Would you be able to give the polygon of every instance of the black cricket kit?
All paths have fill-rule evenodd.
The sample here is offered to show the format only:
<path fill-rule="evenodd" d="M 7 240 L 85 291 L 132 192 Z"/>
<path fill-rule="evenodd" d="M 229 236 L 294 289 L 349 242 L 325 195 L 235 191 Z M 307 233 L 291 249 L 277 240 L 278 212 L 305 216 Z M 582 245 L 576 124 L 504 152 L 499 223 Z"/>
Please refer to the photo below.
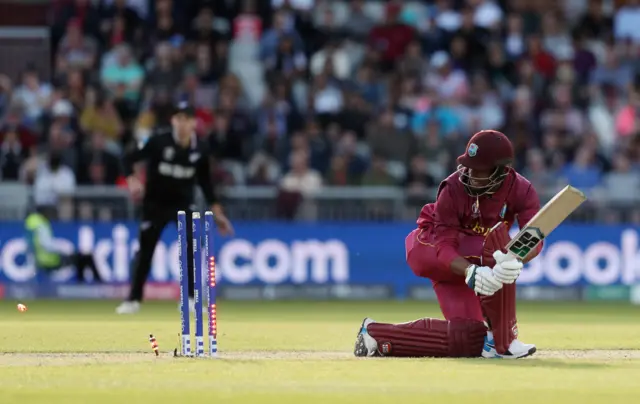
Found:
<path fill-rule="evenodd" d="M 144 285 L 150 272 L 153 255 L 157 243 L 166 225 L 177 221 L 177 211 L 182 210 L 191 213 L 194 200 L 194 185 L 199 184 L 210 207 L 215 201 L 215 194 L 211 180 L 208 148 L 204 142 L 199 140 L 195 134 L 192 135 L 188 146 L 184 147 L 179 144 L 177 134 L 170 131 L 161 131 L 154 134 L 134 151 L 125 156 L 124 165 L 125 175 L 130 176 L 133 172 L 134 163 L 146 162 L 146 179 L 139 236 L 140 248 L 135 259 L 129 301 L 142 301 Z M 189 296 L 193 297 L 194 277 L 193 263 L 192 232 L 191 226 L 187 226 L 187 235 L 188 243 L 187 254 L 189 282 Z"/>

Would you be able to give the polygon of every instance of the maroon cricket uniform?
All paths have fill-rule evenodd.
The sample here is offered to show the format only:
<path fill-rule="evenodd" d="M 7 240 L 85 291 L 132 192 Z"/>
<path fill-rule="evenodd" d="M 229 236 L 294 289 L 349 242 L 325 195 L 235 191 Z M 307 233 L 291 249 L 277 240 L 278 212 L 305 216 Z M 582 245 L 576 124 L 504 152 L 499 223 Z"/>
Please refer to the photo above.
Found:
<path fill-rule="evenodd" d="M 444 315 L 446 319 L 459 318 L 483 321 L 483 317 L 478 298 L 466 284 L 463 276 L 455 275 L 449 267 L 456 256 L 463 256 L 471 262 L 479 265 L 486 233 L 499 221 L 504 221 L 509 229 L 516 220 L 521 228 L 539 211 L 540 205 L 537 193 L 529 181 L 511 169 L 500 188 L 492 195 L 473 197 L 466 193 L 457 173 L 452 174 L 440 184 L 436 202 L 424 206 L 417 221 L 418 227 L 408 235 L 405 241 L 407 263 L 417 276 L 429 278 L 432 282 Z"/>
<path fill-rule="evenodd" d="M 471 137 L 464 154 L 457 158 L 459 169 L 440 184 L 436 202 L 424 206 L 417 221 L 418 227 L 405 238 L 407 264 L 416 275 L 431 280 L 445 320 L 426 318 L 399 324 L 380 323 L 365 319 L 354 350 L 355 355 L 455 357 L 477 357 L 488 351 L 488 355 L 514 355 L 508 350 L 518 335 L 516 312 L 516 283 L 504 283 L 493 293 L 478 295 L 476 289 L 467 284 L 464 276 L 455 274 L 450 267 L 460 255 L 474 264 L 495 269 L 494 252 L 505 248 L 509 241 L 508 229 L 517 221 L 520 227 L 524 227 L 540 208 L 538 196 L 531 183 L 511 168 L 514 156 L 512 144 L 504 134 L 494 130 L 483 130 Z M 517 352 L 520 358 L 536 351 L 532 344 L 526 351 Z M 376 347 L 366 346 L 373 341 Z M 540 252 L 540 247 L 529 258 Z"/>

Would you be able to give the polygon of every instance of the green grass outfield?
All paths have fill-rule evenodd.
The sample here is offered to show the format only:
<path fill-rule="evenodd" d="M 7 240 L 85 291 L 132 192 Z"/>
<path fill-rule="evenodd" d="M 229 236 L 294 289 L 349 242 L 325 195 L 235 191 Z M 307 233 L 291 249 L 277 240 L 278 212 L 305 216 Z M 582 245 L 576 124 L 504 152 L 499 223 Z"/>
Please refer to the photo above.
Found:
<path fill-rule="evenodd" d="M 17 312 L 15 300 L 0 302 L 0 403 L 218 403 L 324 403 L 489 403 L 640 403 L 640 308 L 622 304 L 522 303 L 519 312 L 521 339 L 538 344 L 539 352 L 534 357 L 518 361 L 470 359 L 358 359 L 351 357 L 354 339 L 362 318 L 368 315 L 380 321 L 399 322 L 426 316 L 440 316 L 437 307 L 431 303 L 405 302 L 220 302 L 219 307 L 219 347 L 221 354 L 218 360 L 171 358 L 179 329 L 179 318 L 176 303 L 147 303 L 140 314 L 133 316 L 118 316 L 113 313 L 117 302 L 55 301 L 27 302 L 29 309 L 26 313 Z M 157 337 L 161 352 L 159 359 L 153 355 L 147 338 L 151 332 Z"/>

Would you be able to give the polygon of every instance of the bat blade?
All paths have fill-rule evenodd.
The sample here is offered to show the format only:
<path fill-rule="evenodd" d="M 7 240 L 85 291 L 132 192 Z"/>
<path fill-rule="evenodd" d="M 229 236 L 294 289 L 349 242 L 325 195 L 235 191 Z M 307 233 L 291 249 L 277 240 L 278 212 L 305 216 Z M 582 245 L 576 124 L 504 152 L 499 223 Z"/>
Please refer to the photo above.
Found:
<path fill-rule="evenodd" d="M 533 250 L 574 211 L 587 199 L 583 192 L 571 186 L 566 186 L 541 208 L 539 212 L 527 223 L 509 243 L 506 248 L 509 253 L 522 260 Z"/>

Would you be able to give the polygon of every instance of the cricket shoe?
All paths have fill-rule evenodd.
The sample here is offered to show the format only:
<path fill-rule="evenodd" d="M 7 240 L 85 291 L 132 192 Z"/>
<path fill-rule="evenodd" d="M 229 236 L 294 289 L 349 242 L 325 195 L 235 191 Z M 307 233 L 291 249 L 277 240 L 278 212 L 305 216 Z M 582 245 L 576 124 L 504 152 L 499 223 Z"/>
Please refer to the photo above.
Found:
<path fill-rule="evenodd" d="M 119 314 L 134 314 L 140 311 L 140 302 L 136 301 L 123 301 L 116 309 L 116 313 Z"/>
<path fill-rule="evenodd" d="M 495 344 L 492 333 L 490 331 L 486 337 L 485 335 L 485 342 L 482 353 L 482 358 L 505 359 L 519 359 L 527 357 L 534 354 L 536 351 L 536 346 L 533 344 L 525 344 L 518 340 L 513 340 L 505 354 L 498 354 L 495 348 Z"/>
<path fill-rule="evenodd" d="M 374 338 L 368 333 L 367 328 L 368 324 L 374 323 L 374 320 L 369 318 L 365 318 L 358 332 L 354 350 L 354 355 L 357 357 L 368 357 L 381 356 L 381 355 L 378 349 L 378 344 Z"/>

